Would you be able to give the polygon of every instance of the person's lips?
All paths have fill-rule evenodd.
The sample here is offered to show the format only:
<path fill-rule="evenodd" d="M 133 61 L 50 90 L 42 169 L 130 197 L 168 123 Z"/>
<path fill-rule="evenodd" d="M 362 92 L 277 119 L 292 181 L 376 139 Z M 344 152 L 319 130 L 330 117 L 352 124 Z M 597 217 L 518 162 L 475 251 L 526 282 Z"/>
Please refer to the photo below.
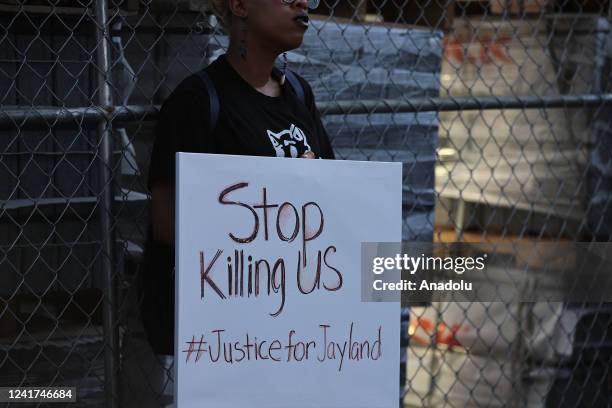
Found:
<path fill-rule="evenodd" d="M 300 14 L 293 18 L 294 22 L 295 21 L 303 27 L 308 28 L 309 24 L 309 18 L 307 14 Z"/>

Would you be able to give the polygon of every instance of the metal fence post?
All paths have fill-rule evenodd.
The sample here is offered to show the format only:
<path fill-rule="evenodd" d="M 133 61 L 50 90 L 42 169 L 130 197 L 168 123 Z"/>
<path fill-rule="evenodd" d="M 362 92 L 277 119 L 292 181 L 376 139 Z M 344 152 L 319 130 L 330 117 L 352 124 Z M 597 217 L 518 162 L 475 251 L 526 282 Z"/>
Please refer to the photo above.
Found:
<path fill-rule="evenodd" d="M 117 406 L 118 377 L 117 373 L 118 365 L 118 327 L 116 323 L 115 302 L 115 286 L 113 274 L 114 248 L 114 236 L 111 223 L 111 215 L 114 193 L 113 189 L 111 124 L 109 120 L 105 118 L 99 122 L 98 127 L 99 141 L 98 154 L 101 188 L 100 196 L 98 198 L 101 232 L 102 254 L 101 258 L 105 297 L 103 315 L 103 321 L 105 336 L 105 345 L 104 362 L 106 406 L 112 408 Z M 110 68 L 109 25 L 107 11 L 108 5 L 107 0 L 96 0 L 95 7 L 95 13 L 97 48 L 97 67 L 98 103 L 105 111 L 109 112 L 113 105 L 110 84 Z"/>

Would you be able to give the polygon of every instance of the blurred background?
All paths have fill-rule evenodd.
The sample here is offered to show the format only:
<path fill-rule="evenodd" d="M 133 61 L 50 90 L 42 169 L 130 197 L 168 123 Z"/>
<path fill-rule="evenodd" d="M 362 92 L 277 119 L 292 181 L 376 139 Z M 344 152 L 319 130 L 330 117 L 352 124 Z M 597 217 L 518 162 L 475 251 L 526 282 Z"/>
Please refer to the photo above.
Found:
<path fill-rule="evenodd" d="M 228 40 L 203 0 L 0 0 L 0 351 L 0 386 L 77 386 L 79 407 L 162 407 L 171 403 L 171 362 L 154 355 L 147 345 L 139 316 L 136 277 L 141 265 L 149 199 L 146 182 L 155 119 L 159 106 L 179 82 L 223 53 Z M 402 239 L 427 242 L 552 243 L 609 242 L 612 238 L 612 184 L 611 1 L 605 0 L 322 0 L 312 19 L 301 48 L 288 53 L 289 67 L 310 82 L 338 159 L 394 161 L 404 163 Z M 516 303 L 443 301 L 402 308 L 401 406 L 462 406 L 609 407 L 612 403 L 612 307 L 604 303 Z"/>

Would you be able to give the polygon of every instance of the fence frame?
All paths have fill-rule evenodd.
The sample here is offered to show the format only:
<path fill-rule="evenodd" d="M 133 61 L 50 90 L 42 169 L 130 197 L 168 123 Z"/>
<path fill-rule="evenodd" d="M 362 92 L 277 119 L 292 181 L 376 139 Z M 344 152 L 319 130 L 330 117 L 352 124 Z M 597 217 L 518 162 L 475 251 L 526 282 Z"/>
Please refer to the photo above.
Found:
<path fill-rule="evenodd" d="M 599 107 L 605 105 L 612 105 L 612 92 L 603 94 L 587 94 L 548 96 L 502 96 L 417 98 L 369 100 L 352 100 L 328 102 L 317 102 L 316 105 L 322 115 L 340 115 L 384 113 L 407 113 L 479 110 L 571 108 Z M 140 105 L 103 105 L 99 106 L 68 108 L 29 107 L 25 108 L 17 107 L 5 110 L 0 117 L 0 129 L 17 127 L 21 129 L 38 129 L 53 126 L 67 127 L 88 125 L 92 127 L 101 121 L 115 124 L 148 121 L 155 121 L 160 109 L 159 105 L 148 106 Z"/>

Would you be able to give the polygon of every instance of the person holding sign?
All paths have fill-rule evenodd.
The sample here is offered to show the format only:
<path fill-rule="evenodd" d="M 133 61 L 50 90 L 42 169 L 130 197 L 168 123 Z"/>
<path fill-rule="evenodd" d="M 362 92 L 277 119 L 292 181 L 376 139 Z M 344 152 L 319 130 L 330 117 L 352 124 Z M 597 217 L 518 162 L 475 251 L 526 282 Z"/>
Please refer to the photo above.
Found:
<path fill-rule="evenodd" d="M 212 0 L 211 9 L 229 35 L 229 46 L 227 51 L 201 72 L 190 76 L 180 83 L 162 106 L 156 126 L 156 135 L 151 159 L 148 185 L 152 194 L 151 211 L 151 223 L 145 251 L 145 262 L 140 281 L 143 295 L 142 314 L 147 337 L 156 354 L 172 355 L 174 351 L 174 218 L 175 152 L 215 153 L 241 155 L 335 159 L 332 148 L 316 107 L 312 89 L 304 79 L 288 70 L 285 52 L 300 46 L 309 23 L 308 10 L 317 6 L 318 0 Z M 275 62 L 280 54 L 283 60 L 282 69 L 275 68 Z"/>

